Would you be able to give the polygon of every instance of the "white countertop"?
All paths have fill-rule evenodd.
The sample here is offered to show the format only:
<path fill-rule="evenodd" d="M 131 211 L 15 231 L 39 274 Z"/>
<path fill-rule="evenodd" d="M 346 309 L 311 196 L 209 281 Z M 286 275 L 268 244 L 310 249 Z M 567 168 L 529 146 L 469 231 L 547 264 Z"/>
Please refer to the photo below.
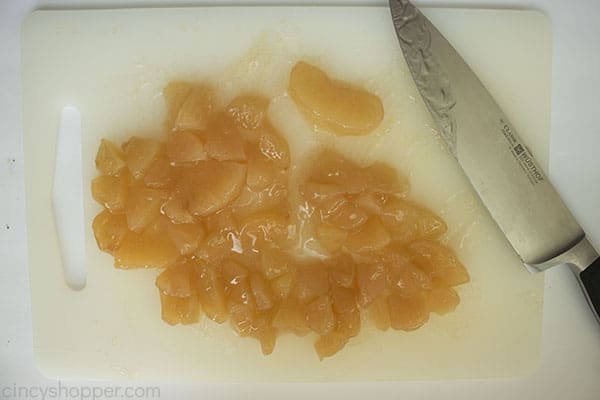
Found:
<path fill-rule="evenodd" d="M 304 398 L 312 396 L 343 398 L 362 398 L 375 394 L 380 398 L 431 398 L 442 395 L 447 399 L 479 399 L 484 396 L 488 399 L 598 399 L 600 395 L 600 329 L 589 311 L 574 277 L 565 266 L 546 271 L 546 284 L 541 365 L 531 376 L 517 379 L 463 380 L 458 381 L 297 385 L 243 384 L 200 384 L 196 386 L 161 386 L 161 398 L 282 398 Z M 0 211 L 0 332 L 0 398 L 18 398 L 13 391 L 21 386 L 30 389 L 30 397 L 43 397 L 33 387 L 58 388 L 59 383 L 45 378 L 35 368 L 32 347 L 23 181 L 23 166 L 21 120 L 21 90 L 19 68 L 19 29 L 23 17 L 34 8 L 53 7 L 148 5 L 190 5 L 207 3 L 199 1 L 83 1 L 3 0 L 0 4 L 0 117 Z M 600 3 L 595 0 L 578 0 L 571 2 L 559 0 L 512 0 L 508 2 L 498 0 L 418 1 L 422 5 L 536 8 L 545 11 L 552 19 L 554 32 L 553 99 L 550 162 L 550 176 L 596 247 L 600 247 L 600 199 L 600 181 L 600 126 L 597 122 L 597 94 L 600 90 L 600 54 L 597 42 L 600 32 L 597 16 L 600 11 Z M 153 383 L 122 382 L 118 383 L 65 381 L 60 385 L 79 388 L 78 398 L 94 386 L 161 385 Z M 381 1 L 346 1 L 328 3 L 381 4 Z M 249 4 L 257 1 L 236 1 Z"/>

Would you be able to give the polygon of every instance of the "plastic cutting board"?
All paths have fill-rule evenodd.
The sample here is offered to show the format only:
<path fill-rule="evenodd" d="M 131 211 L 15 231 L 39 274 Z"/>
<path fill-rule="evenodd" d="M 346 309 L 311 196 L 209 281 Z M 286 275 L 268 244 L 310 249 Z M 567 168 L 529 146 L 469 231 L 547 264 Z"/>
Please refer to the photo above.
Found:
<path fill-rule="evenodd" d="M 529 275 L 478 201 L 453 159 L 447 154 L 434 129 L 405 66 L 386 7 L 226 7 L 65 11 L 38 11 L 29 16 L 22 28 L 27 212 L 33 321 L 34 351 L 39 368 L 48 376 L 65 378 L 150 379 L 167 382 L 228 381 L 296 381 L 436 379 L 514 376 L 532 372 L 539 360 L 543 290 L 543 275 Z M 442 214 L 450 226 L 446 239 L 469 269 L 472 282 L 459 288 L 462 301 L 456 312 L 443 317 L 432 316 L 428 324 L 415 332 L 378 332 L 366 326 L 336 357 L 320 362 L 312 348 L 313 337 L 281 337 L 272 356 L 264 358 L 256 341 L 237 337 L 227 324 L 220 326 L 205 320 L 196 325 L 171 327 L 161 321 L 159 297 L 154 282 L 157 270 L 116 271 L 110 257 L 97 250 L 90 224 L 99 207 L 91 199 L 89 184 L 95 173 L 93 159 L 101 136 L 118 141 L 133 133 L 150 133 L 158 127 L 164 114 L 161 88 L 172 78 L 208 79 L 223 82 L 223 97 L 241 90 L 255 90 L 275 97 L 270 110 L 273 121 L 288 137 L 295 163 L 317 143 L 325 143 L 360 161 L 379 159 L 390 162 L 411 178 L 411 196 Z M 547 166 L 551 69 L 551 31 L 549 21 L 537 12 L 504 10 L 428 9 L 424 11 L 463 55 L 497 99 L 543 165 Z M 284 90 L 291 63 L 302 58 L 320 65 L 334 76 L 360 83 L 382 96 L 387 115 L 380 129 L 367 138 L 336 139 L 325 134 L 316 135 L 298 114 Z M 78 108 L 82 119 L 82 155 L 87 286 L 78 292 L 65 285 L 51 203 L 52 187 L 60 112 L 67 103 Z"/>

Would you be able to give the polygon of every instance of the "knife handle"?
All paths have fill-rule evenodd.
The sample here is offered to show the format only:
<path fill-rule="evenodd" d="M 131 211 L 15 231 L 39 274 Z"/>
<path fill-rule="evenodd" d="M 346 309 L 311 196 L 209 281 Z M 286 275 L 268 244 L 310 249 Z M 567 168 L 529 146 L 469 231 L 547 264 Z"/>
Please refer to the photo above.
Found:
<path fill-rule="evenodd" d="M 579 274 L 580 281 L 585 292 L 589 303 L 597 319 L 600 321 L 600 258 L 597 258 L 596 260 Z"/>

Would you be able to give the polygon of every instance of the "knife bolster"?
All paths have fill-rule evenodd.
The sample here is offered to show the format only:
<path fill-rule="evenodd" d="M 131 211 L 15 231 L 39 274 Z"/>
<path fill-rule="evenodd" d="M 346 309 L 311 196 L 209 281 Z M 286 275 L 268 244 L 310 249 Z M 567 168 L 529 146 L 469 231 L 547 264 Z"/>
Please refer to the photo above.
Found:
<path fill-rule="evenodd" d="M 530 263 L 525 260 L 525 265 L 530 272 L 541 272 L 549 268 L 564 264 L 568 264 L 577 275 L 596 260 L 600 255 L 589 242 L 584 235 L 580 240 L 568 246 L 558 255 L 542 262 Z"/>

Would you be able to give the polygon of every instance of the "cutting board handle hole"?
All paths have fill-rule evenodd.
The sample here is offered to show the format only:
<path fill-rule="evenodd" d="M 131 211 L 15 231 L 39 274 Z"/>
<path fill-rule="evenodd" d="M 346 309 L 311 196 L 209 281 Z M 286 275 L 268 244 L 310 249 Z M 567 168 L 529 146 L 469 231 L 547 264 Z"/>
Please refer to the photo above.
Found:
<path fill-rule="evenodd" d="M 87 272 L 85 262 L 85 242 L 83 200 L 82 153 L 81 148 L 82 128 L 80 111 L 76 106 L 67 105 L 62 108 L 57 136 L 56 158 L 52 198 L 55 225 L 60 247 L 65 282 L 71 289 L 80 290 L 86 286 Z"/>

